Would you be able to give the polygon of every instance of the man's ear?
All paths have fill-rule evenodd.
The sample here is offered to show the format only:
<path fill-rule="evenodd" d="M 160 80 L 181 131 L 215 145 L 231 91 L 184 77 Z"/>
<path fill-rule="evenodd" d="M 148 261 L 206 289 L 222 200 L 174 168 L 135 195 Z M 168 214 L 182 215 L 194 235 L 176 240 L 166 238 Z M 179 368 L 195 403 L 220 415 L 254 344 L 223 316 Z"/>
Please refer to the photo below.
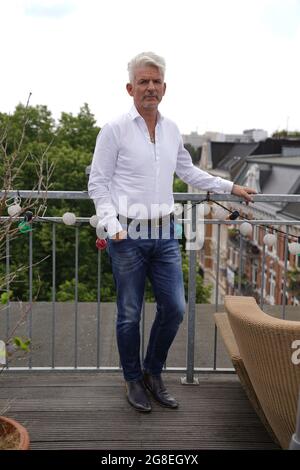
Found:
<path fill-rule="evenodd" d="M 166 90 L 166 86 L 167 86 L 165 82 L 164 84 L 164 88 L 163 95 L 165 95 Z"/>
<path fill-rule="evenodd" d="M 126 89 L 129 95 L 132 96 L 133 96 L 133 85 L 131 83 L 127 83 L 126 85 Z"/>

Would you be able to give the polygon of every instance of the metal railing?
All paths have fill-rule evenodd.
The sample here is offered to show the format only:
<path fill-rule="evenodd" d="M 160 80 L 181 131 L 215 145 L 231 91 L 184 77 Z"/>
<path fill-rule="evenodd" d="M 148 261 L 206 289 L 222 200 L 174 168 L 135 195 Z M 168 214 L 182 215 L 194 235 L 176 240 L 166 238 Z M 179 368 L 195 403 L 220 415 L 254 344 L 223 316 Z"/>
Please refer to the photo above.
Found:
<path fill-rule="evenodd" d="M 104 371 L 121 371 L 120 366 L 101 366 L 101 315 L 101 250 L 97 254 L 97 282 L 96 339 L 96 366 L 80 367 L 78 360 L 79 326 L 78 319 L 78 286 L 79 258 L 78 254 L 80 233 L 80 226 L 90 223 L 88 217 L 77 217 L 78 224 L 74 227 L 75 233 L 74 259 L 75 277 L 74 308 L 74 323 L 73 327 L 74 341 L 74 361 L 72 366 L 57 366 L 56 361 L 57 308 L 56 295 L 56 248 L 57 240 L 56 225 L 62 221 L 62 217 L 46 217 L 43 219 L 52 225 L 52 242 L 51 265 L 52 274 L 51 327 L 51 364 L 46 367 L 34 367 L 32 361 L 32 354 L 28 354 L 28 365 L 20 367 L 13 366 L 13 369 L 20 369 L 33 370 L 40 369 L 47 370 L 70 369 L 74 370 L 93 369 Z M 185 374 L 185 383 L 196 383 L 195 374 L 203 372 L 222 372 L 231 371 L 234 369 L 217 367 L 217 348 L 218 340 L 216 327 L 214 327 L 214 343 L 210 346 L 213 350 L 213 359 L 210 367 L 195 367 L 196 308 L 196 283 L 197 251 L 191 249 L 188 254 L 189 258 L 189 268 L 187 314 L 186 367 L 165 367 L 167 371 L 181 372 Z M 238 226 L 244 222 L 244 219 L 234 220 L 202 219 L 204 224 L 217 225 L 217 243 L 215 255 L 216 259 L 214 312 L 219 310 L 220 258 L 220 234 L 222 225 Z M 196 203 L 204 202 L 207 198 L 206 194 L 184 193 L 175 193 L 174 198 L 176 202 L 193 204 L 190 214 L 193 229 L 196 223 Z M 256 202 L 295 202 L 300 203 L 300 195 L 265 195 L 259 194 L 254 196 L 254 208 Z M 80 200 L 88 199 L 88 192 L 56 191 L 49 191 L 46 199 L 57 199 Z M 284 226 L 287 235 L 291 226 L 300 226 L 300 220 L 252 220 L 247 221 L 253 225 Z M 29 254 L 28 264 L 29 288 L 29 305 L 32 301 L 33 277 L 32 265 L 33 255 L 33 239 L 32 232 L 28 232 Z M 282 310 L 282 317 L 285 318 L 286 302 L 287 269 L 288 249 L 288 235 L 285 239 L 283 299 Z M 240 199 L 232 195 L 210 195 L 210 201 L 241 203 Z M 245 239 L 240 235 L 239 254 L 240 258 L 238 275 L 239 279 L 238 291 L 241 292 L 242 267 L 242 261 Z M 145 349 L 145 305 L 143 305 L 141 328 L 142 335 L 141 354 L 144 355 Z M 33 326 L 32 308 L 29 309 L 27 320 L 27 334 L 30 339 L 34 337 Z M 265 248 L 262 252 L 262 268 L 261 307 L 264 302 L 264 269 L 266 257 Z M 44 198 L 45 194 L 28 191 L 19 191 L 19 195 L 23 198 Z M 7 236 L 6 245 L 6 274 L 10 273 L 10 241 Z M 6 317 L 5 334 L 8 335 L 11 327 L 10 304 L 6 308 Z M 12 191 L 9 195 L 14 196 L 18 194 Z M 6 284 L 8 292 L 10 286 Z M 7 219 L 3 216 L 0 220 Z M 0 196 L 4 194 L 0 192 Z"/>

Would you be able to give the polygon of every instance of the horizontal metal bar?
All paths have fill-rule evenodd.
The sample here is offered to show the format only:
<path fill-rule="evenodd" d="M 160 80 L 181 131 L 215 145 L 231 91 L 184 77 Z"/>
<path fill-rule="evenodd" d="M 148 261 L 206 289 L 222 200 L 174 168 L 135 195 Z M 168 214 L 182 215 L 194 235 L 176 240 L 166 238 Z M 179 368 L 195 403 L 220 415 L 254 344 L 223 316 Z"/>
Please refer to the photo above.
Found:
<path fill-rule="evenodd" d="M 49 191 L 45 192 L 39 191 L 22 190 L 16 191 L 10 191 L 6 192 L 2 190 L 0 193 L 0 197 L 3 197 L 6 193 L 7 197 L 14 197 L 19 194 L 21 198 L 44 199 L 64 199 L 77 200 L 89 199 L 88 191 Z M 253 195 L 253 202 L 300 202 L 300 194 L 257 194 Z M 203 201 L 207 199 L 207 192 L 203 193 L 174 193 L 174 199 L 177 201 Z M 241 198 L 232 194 L 210 194 L 209 196 L 211 201 L 222 201 L 243 202 L 245 201 Z"/>
<path fill-rule="evenodd" d="M 292 220 L 286 220 L 282 219 L 278 220 L 270 219 L 253 219 L 249 220 L 241 219 L 233 220 L 207 219 L 198 219 L 198 222 L 202 222 L 209 225 L 211 224 L 234 225 L 240 225 L 245 222 L 247 222 L 251 224 L 252 225 L 260 225 L 258 224 L 267 225 L 300 225 L 300 220 L 296 219 Z"/>
<path fill-rule="evenodd" d="M 289 220 L 281 219 L 277 220 L 273 219 L 250 219 L 252 220 L 244 219 L 229 220 L 215 219 L 197 219 L 197 223 L 204 223 L 206 226 L 211 224 L 216 225 L 220 224 L 223 225 L 240 225 L 245 222 L 248 222 L 253 225 L 300 225 L 300 220 L 296 219 Z M 40 222 L 41 223 L 53 222 L 56 223 L 63 223 L 62 217 L 49 217 L 45 218 L 39 218 L 34 220 L 34 223 Z M 90 218 L 86 217 L 76 217 L 76 222 L 75 226 L 78 224 L 82 224 L 89 223 Z M 9 219 L 9 217 L 0 217 L 0 221 Z M 179 217 L 178 221 L 190 221 L 190 219 L 180 219 Z M 16 217 L 15 221 L 22 220 L 24 219 L 21 217 Z"/>
<path fill-rule="evenodd" d="M 3 197 L 6 193 L 7 197 L 15 197 L 19 195 L 21 198 L 40 199 L 72 199 L 76 200 L 89 199 L 88 192 L 86 191 L 40 191 L 22 190 L 16 191 L 14 190 L 6 192 L 2 190 L 0 193 L 0 197 Z"/>
<path fill-rule="evenodd" d="M 93 367 L 76 367 L 78 368 L 70 367 L 54 367 L 56 368 L 48 367 L 33 367 L 29 368 L 25 367 L 11 367 L 6 371 L 9 372 L 14 371 L 12 372 L 26 371 L 30 372 L 35 371 L 41 371 L 58 372 L 71 371 L 75 372 L 84 371 L 97 371 L 101 370 L 101 372 L 109 373 L 120 372 L 120 369 L 117 367 L 99 367 L 101 368 Z M 235 368 L 215 368 L 217 369 L 209 368 L 194 368 L 194 373 L 216 373 L 214 372 L 221 373 L 235 373 Z M 171 368 L 167 368 L 162 372 L 173 373 L 178 373 L 178 372 L 182 373 L 186 372 L 186 368 L 177 368 L 173 367 Z M 2 372 L 5 373 L 5 370 Z"/>

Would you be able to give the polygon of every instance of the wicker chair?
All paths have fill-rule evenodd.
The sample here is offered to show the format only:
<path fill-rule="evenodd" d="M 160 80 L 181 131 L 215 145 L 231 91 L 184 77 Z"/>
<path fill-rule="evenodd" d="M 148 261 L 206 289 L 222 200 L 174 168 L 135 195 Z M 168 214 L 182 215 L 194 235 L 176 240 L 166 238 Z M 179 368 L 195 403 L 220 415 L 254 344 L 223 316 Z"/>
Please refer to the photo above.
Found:
<path fill-rule="evenodd" d="M 225 306 L 238 349 L 259 404 L 268 423 L 272 429 L 282 448 L 287 449 L 296 427 L 296 419 L 297 407 L 300 385 L 300 364 L 292 360 L 296 340 L 300 341 L 300 321 L 289 321 L 275 318 L 262 312 L 253 297 L 225 296 Z"/>
<path fill-rule="evenodd" d="M 279 444 L 265 416 L 251 382 L 241 356 L 232 330 L 229 321 L 227 313 L 214 313 L 215 322 L 219 333 L 220 333 L 227 351 L 244 390 L 251 404 L 261 421 L 273 440 L 278 444 Z"/>
<path fill-rule="evenodd" d="M 289 449 L 292 450 L 300 450 L 300 392 L 299 394 L 298 405 L 297 418 L 296 431 L 293 435 L 290 444 Z"/>

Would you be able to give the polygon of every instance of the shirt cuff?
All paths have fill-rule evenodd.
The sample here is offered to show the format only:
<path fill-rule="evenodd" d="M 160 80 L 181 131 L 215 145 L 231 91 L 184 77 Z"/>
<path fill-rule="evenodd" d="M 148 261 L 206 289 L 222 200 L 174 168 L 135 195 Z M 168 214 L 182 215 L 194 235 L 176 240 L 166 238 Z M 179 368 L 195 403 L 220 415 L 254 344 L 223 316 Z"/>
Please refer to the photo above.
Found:
<path fill-rule="evenodd" d="M 229 195 L 232 191 L 233 185 L 234 183 L 231 181 L 227 181 L 229 180 L 222 179 L 222 183 L 221 188 L 223 192 L 224 190 L 224 193 L 229 193 Z"/>
<path fill-rule="evenodd" d="M 123 230 L 124 230 L 118 219 L 115 217 L 113 217 L 106 222 L 105 227 L 110 238 L 114 236 L 117 233 Z"/>

